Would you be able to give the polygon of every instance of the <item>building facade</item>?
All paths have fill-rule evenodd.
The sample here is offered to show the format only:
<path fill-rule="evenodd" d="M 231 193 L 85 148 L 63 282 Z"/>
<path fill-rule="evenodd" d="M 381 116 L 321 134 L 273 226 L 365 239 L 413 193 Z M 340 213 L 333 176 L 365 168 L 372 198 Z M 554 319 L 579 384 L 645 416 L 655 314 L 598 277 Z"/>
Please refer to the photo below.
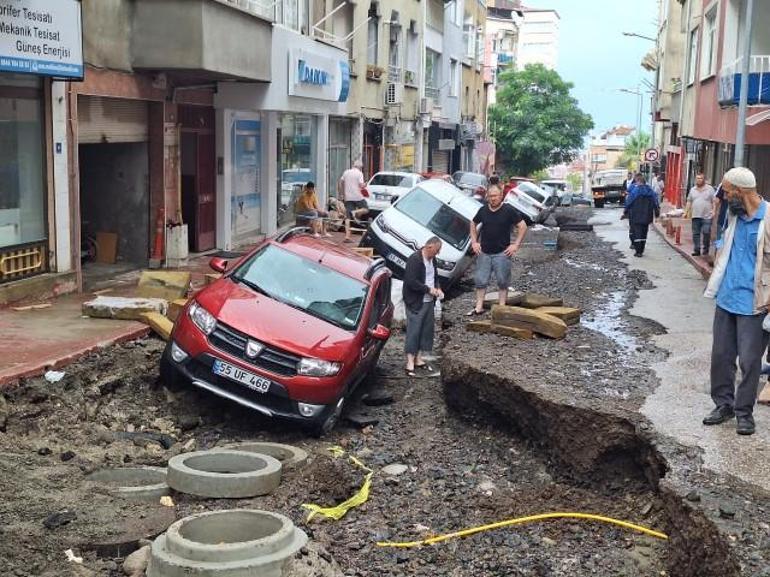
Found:
<path fill-rule="evenodd" d="M 522 14 L 523 14 L 518 36 L 517 59 L 517 68 L 522 71 L 528 64 L 542 64 L 549 69 L 556 69 L 558 63 L 559 43 L 559 32 L 560 16 L 556 10 L 521 7 Z"/>

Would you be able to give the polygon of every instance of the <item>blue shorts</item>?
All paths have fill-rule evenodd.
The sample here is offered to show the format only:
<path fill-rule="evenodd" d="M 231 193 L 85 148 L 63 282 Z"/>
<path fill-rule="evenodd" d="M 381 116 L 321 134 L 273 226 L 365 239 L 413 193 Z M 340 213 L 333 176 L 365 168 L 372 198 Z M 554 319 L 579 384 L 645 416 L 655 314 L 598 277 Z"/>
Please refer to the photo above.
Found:
<path fill-rule="evenodd" d="M 498 289 L 504 290 L 509 288 L 512 268 L 512 259 L 503 253 L 489 255 L 482 252 L 477 256 L 475 273 L 474 276 L 475 288 L 480 289 L 488 288 L 493 272 L 496 280 Z"/>

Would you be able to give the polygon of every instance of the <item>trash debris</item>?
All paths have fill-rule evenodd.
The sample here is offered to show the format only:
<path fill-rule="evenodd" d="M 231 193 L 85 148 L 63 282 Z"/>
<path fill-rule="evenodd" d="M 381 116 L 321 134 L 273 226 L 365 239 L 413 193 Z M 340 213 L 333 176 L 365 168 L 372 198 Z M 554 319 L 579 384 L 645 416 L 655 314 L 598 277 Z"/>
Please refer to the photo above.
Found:
<path fill-rule="evenodd" d="M 350 509 L 358 506 L 368 501 L 373 471 L 358 459 L 351 455 L 348 458 L 350 462 L 367 472 L 366 476 L 362 485 L 358 492 L 345 501 L 333 507 L 323 507 L 313 504 L 303 504 L 302 507 L 310 511 L 307 518 L 308 522 L 312 520 L 317 514 L 335 520 L 339 520 L 345 516 Z M 329 449 L 335 459 L 344 456 L 346 452 L 340 447 L 336 446 Z"/>
<path fill-rule="evenodd" d="M 77 517 L 76 513 L 66 510 L 52 514 L 43 521 L 43 525 L 48 529 L 53 529 L 67 524 L 75 520 Z"/>
<path fill-rule="evenodd" d="M 72 549 L 68 549 L 64 551 L 64 552 L 68 562 L 73 562 L 78 564 L 82 564 L 83 562 L 83 558 L 75 555 L 73 550 Z"/>
<path fill-rule="evenodd" d="M 176 505 L 175 504 L 171 496 L 162 496 L 159 501 L 162 506 L 169 507 L 173 507 Z"/>
<path fill-rule="evenodd" d="M 36 310 L 50 308 L 52 305 L 49 303 L 41 303 L 37 304 L 27 305 L 15 307 L 10 307 L 15 311 L 21 311 Z"/>
<path fill-rule="evenodd" d="M 63 371 L 56 371 L 50 370 L 45 373 L 44 378 L 50 383 L 56 383 L 62 380 L 66 373 Z"/>

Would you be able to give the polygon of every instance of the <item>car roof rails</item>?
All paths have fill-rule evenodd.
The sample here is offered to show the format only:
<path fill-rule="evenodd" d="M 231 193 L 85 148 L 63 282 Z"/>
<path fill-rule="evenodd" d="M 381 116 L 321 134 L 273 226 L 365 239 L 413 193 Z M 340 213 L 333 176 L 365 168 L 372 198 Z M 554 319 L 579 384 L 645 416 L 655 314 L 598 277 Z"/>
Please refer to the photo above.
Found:
<path fill-rule="evenodd" d="M 374 259 L 367 269 L 364 275 L 364 280 L 370 280 L 376 271 L 386 266 L 386 263 L 384 258 L 379 257 Z"/>
<path fill-rule="evenodd" d="M 310 227 L 305 227 L 300 226 L 298 227 L 294 227 L 283 232 L 279 234 L 274 238 L 275 242 L 282 243 L 297 235 L 311 232 L 310 231 Z"/>

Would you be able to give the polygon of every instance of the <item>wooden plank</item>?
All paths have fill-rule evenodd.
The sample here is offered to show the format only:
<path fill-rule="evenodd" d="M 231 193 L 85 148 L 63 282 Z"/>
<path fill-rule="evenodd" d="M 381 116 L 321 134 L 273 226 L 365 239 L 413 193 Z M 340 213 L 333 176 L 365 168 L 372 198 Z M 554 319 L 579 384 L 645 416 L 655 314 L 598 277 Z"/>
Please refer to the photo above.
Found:
<path fill-rule="evenodd" d="M 173 329 L 173 322 L 159 313 L 149 312 L 141 314 L 141 320 L 148 325 L 160 336 L 167 341 L 169 340 Z"/>
<path fill-rule="evenodd" d="M 190 285 L 191 275 L 189 272 L 177 271 L 155 270 L 146 270 L 142 272 L 137 289 L 137 295 L 141 297 L 150 298 L 161 298 L 170 301 L 186 297 Z"/>
<path fill-rule="evenodd" d="M 105 232 L 97 232 L 96 235 L 95 241 L 97 249 L 96 252 L 96 262 L 102 263 L 113 264 L 117 261 L 117 251 L 118 237 L 117 233 Z"/>
<path fill-rule="evenodd" d="M 173 322 L 175 322 L 181 313 L 182 310 L 186 305 L 188 301 L 187 299 L 177 299 L 170 302 L 169 305 L 166 316 Z"/>
<path fill-rule="evenodd" d="M 526 293 L 519 305 L 520 306 L 526 308 L 535 309 L 546 306 L 556 306 L 558 307 L 563 306 L 563 301 L 561 298 L 557 298 L 535 293 Z"/>
<path fill-rule="evenodd" d="M 475 321 L 469 322 L 465 324 L 466 330 L 472 332 L 483 333 L 487 333 L 491 331 L 492 327 L 491 321 L 487 320 L 485 321 Z"/>
<path fill-rule="evenodd" d="M 506 300 L 506 304 L 510 306 L 516 306 L 520 304 L 524 297 L 524 293 L 517 291 L 509 291 Z M 486 293 L 483 305 L 487 309 L 491 308 L 493 305 L 498 304 L 499 296 L 497 291 Z"/>
<path fill-rule="evenodd" d="M 567 326 L 561 319 L 527 308 L 496 305 L 492 307 L 492 320 L 493 324 L 501 325 L 519 329 L 524 329 L 556 339 L 560 339 L 564 337 L 567 330 Z"/>
<path fill-rule="evenodd" d="M 569 326 L 579 324 L 582 312 L 580 309 L 569 307 L 561 307 L 549 306 L 547 307 L 540 307 L 534 310 L 553 316 L 562 320 Z"/>

